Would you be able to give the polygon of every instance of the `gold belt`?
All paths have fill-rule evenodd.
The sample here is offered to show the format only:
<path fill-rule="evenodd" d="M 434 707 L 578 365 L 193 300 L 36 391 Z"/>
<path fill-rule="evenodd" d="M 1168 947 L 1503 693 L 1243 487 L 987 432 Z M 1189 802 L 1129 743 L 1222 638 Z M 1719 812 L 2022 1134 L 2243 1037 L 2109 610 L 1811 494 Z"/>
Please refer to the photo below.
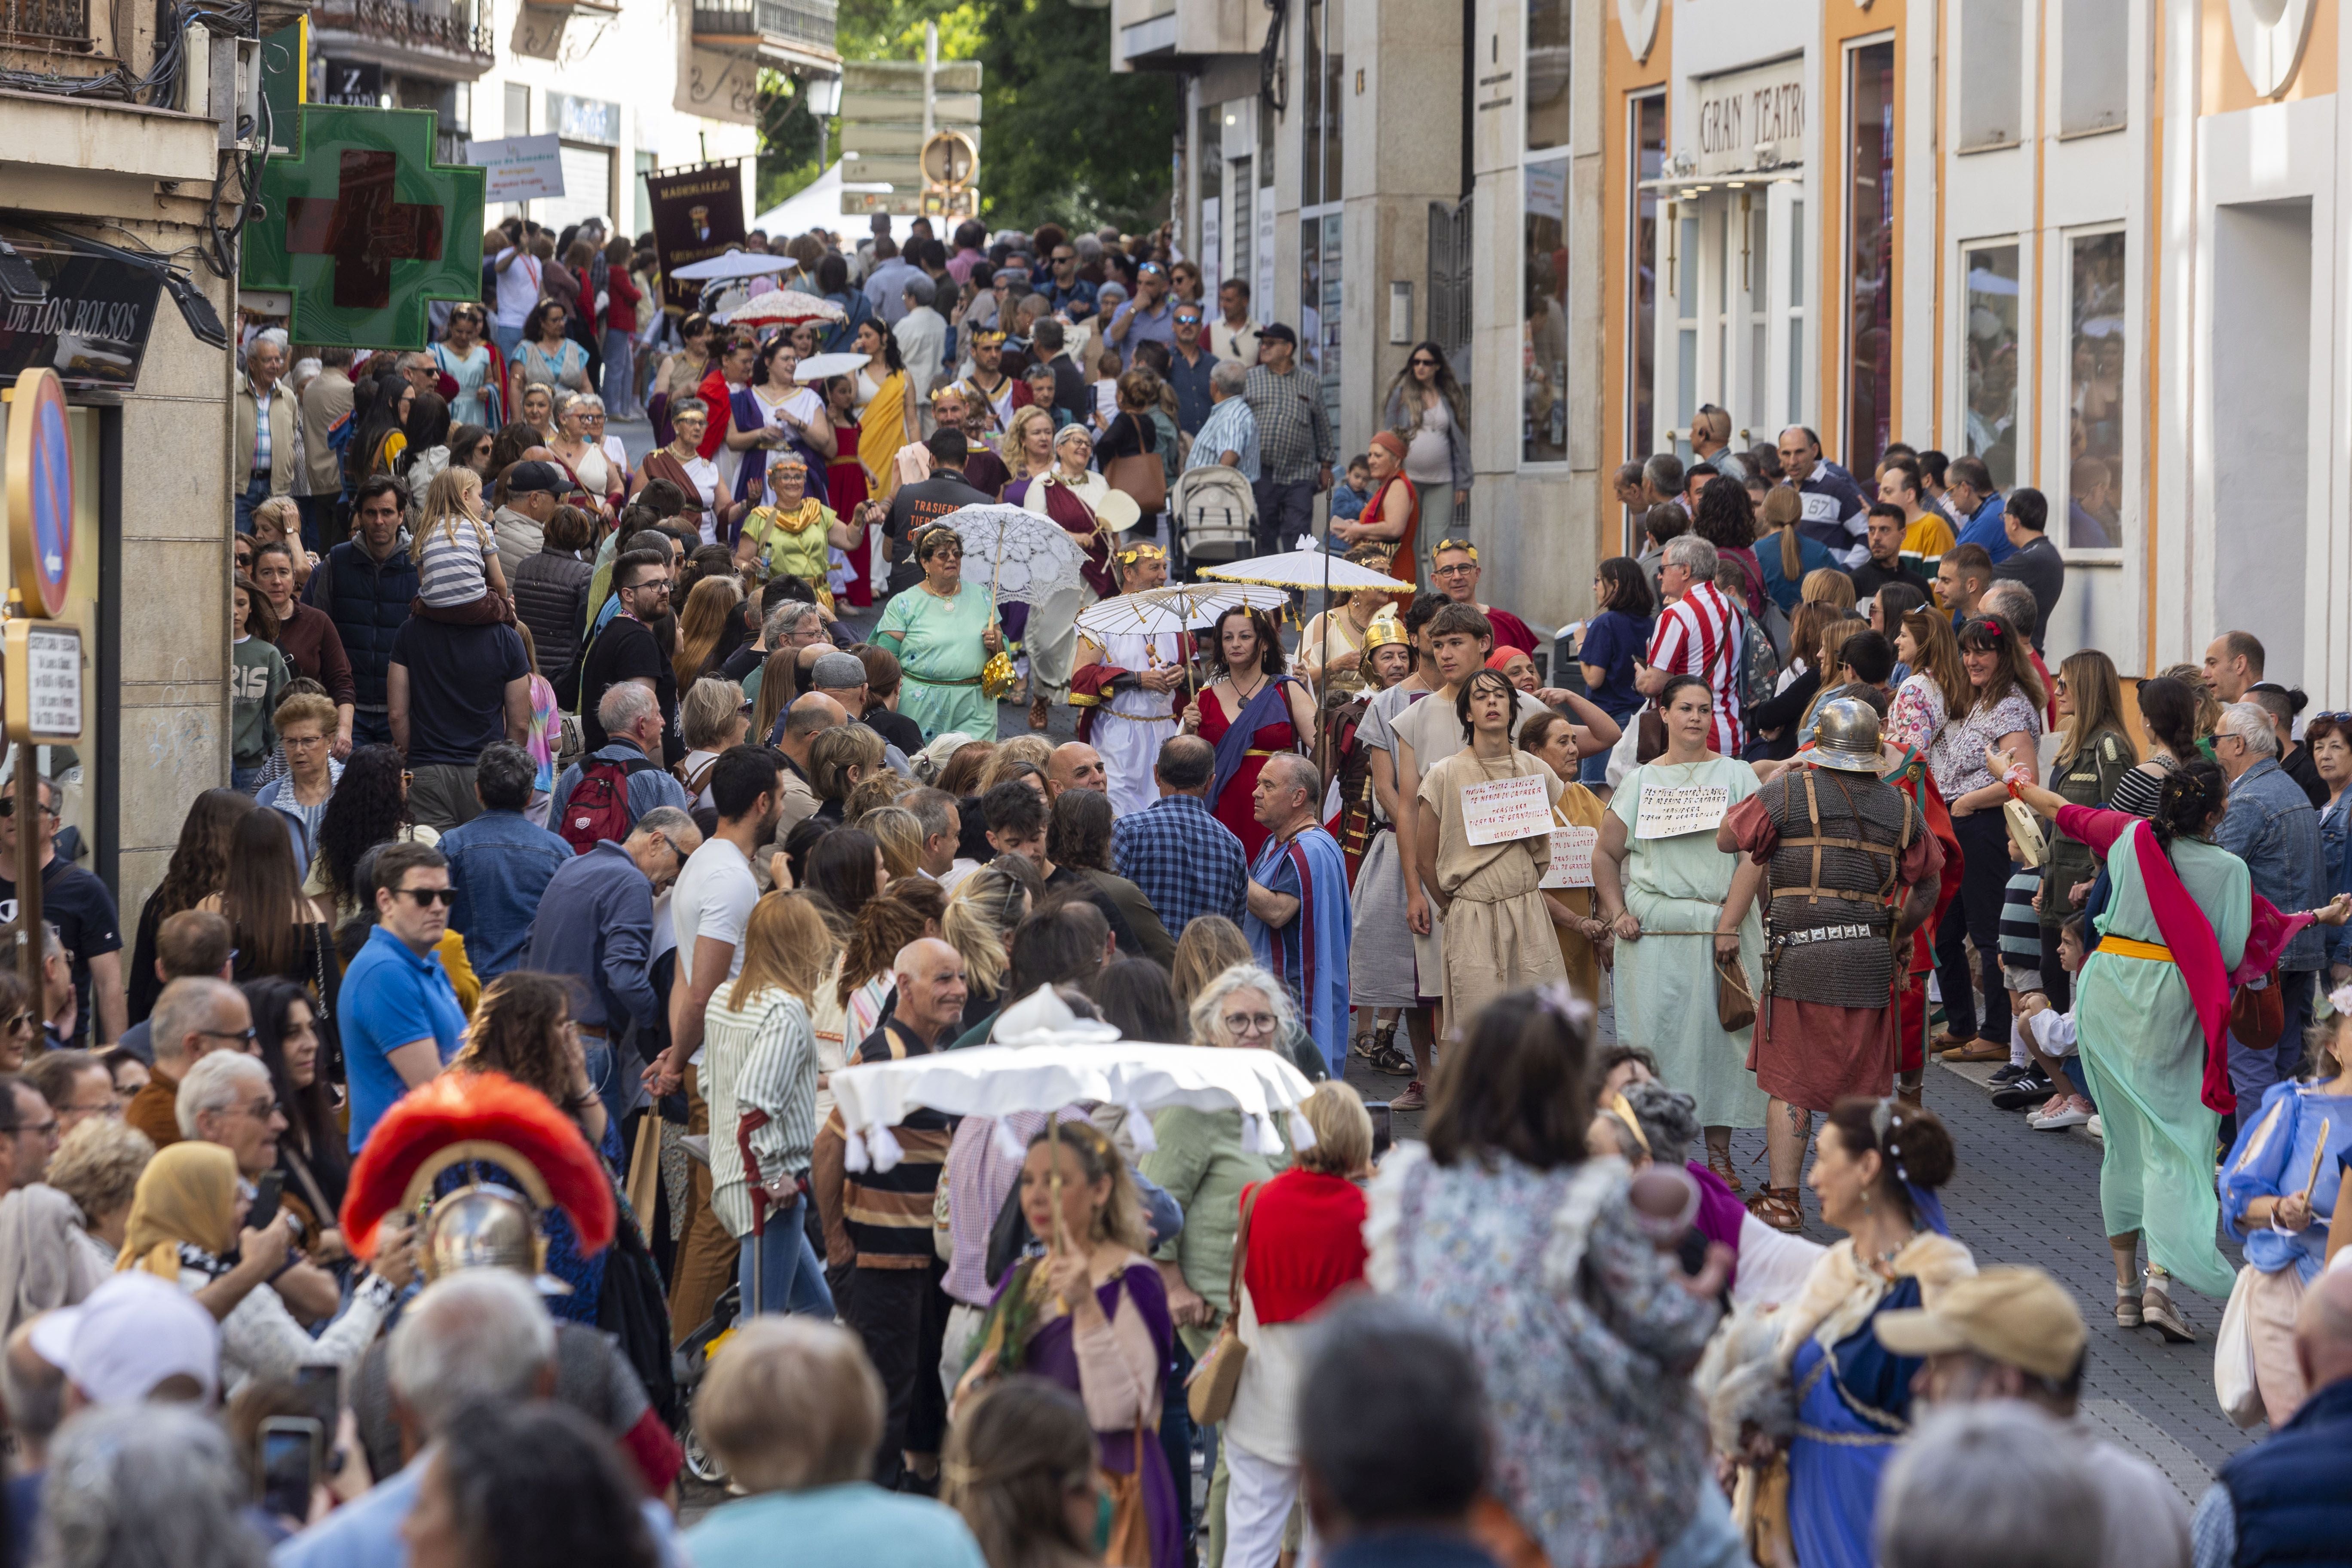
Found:
<path fill-rule="evenodd" d="M 1252 757 L 1264 758 L 1294 753 L 1271 750 L 1251 749 L 1245 751 L 1243 754 L 1245 759 Z"/>
<path fill-rule="evenodd" d="M 1173 712 L 1155 715 L 1139 715 L 1124 712 L 1106 707 L 1097 709 L 1097 716 L 1120 719 L 1138 723 L 1152 723 L 1175 721 Z M 1248 754 L 1271 754 L 1253 752 Z"/>
<path fill-rule="evenodd" d="M 2175 957 L 2168 948 L 2160 944 L 2112 935 L 2101 938 L 2096 952 L 2171 963 Z"/>

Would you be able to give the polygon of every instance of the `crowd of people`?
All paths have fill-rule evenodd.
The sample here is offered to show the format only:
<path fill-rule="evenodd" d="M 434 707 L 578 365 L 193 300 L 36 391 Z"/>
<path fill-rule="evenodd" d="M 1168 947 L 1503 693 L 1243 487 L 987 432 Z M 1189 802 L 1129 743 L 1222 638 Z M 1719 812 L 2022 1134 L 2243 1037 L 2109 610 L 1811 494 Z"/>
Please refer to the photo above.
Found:
<path fill-rule="evenodd" d="M 233 772 L 197 800 L 124 945 L 102 884 L 51 851 L 44 995 L 0 976 L 0 1390 L 12 1445 L 7 1561 L 53 1566 L 359 1563 L 1182 1568 L 2113 1563 L 2205 1564 L 2329 1555 L 2352 1389 L 2352 1282 L 2328 1267 L 2352 1109 L 2352 717 L 2309 716 L 2244 631 L 2130 689 L 2105 653 L 2040 651 L 2065 577 L 2036 490 L 1997 491 L 1980 461 L 1898 447 L 1866 479 L 1827 462 L 1810 430 L 1735 453 L 1723 410 L 1615 482 L 1644 548 L 1600 563 L 1588 616 L 1551 640 L 1483 594 L 1463 399 L 1438 346 L 1414 347 L 1360 459 L 1339 465 L 1319 384 L 1231 279 L 1213 303 L 1163 235 L 800 236 L 775 252 L 828 316 L 761 330 L 663 311 L 648 245 L 510 222 L 487 240 L 483 301 L 446 308 L 423 353 L 300 353 L 264 325 L 243 346 Z M 1927 1056 L 1991 1068 L 1993 1100 L 2032 1130 L 2096 1135 L 2118 1331 L 2218 1341 L 2217 1396 L 2240 1425 L 2270 1424 L 2196 1506 L 2079 1412 L 2092 1337 L 2072 1291 L 2038 1268 L 1979 1267 L 1944 1213 L 1959 1154 L 1925 1086 Z M 1124 1040 L 1277 1053 L 1297 1114 L 1101 1103 L 850 1125 L 836 1075 L 942 1051 Z M 1305 625 L 1235 605 L 1184 633 L 1082 629 L 1078 608 L 1182 577 L 1181 474 L 1234 469 L 1269 551 L 1307 537 L 1412 586 L 1330 595 Z M 1087 553 L 1085 594 L 1020 605 L 966 578 L 959 509 L 996 501 L 1051 519 Z M 604 420 L 644 407 L 654 440 L 635 460 Z M 1738 1131 L 1763 1131 L 1764 1179 L 1734 1163 Z M 863 357 L 803 384 L 814 354 Z"/>

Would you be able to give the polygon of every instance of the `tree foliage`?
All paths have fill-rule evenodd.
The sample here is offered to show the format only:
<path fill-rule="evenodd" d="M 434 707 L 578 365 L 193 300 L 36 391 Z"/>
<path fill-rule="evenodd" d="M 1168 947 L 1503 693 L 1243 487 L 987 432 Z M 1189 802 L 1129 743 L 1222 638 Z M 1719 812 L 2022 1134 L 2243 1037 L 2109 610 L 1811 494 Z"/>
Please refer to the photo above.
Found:
<path fill-rule="evenodd" d="M 1170 194 L 1172 147 L 1180 115 L 1176 78 L 1147 73 L 1114 73 L 1110 68 L 1110 11 L 1073 7 L 1065 0 L 984 0 L 991 15 L 979 57 L 983 66 L 983 151 L 981 184 L 988 215 L 998 222 L 1030 226 L 1049 219 L 1074 226 L 1141 227 Z"/>
<path fill-rule="evenodd" d="M 836 37 L 844 59 L 919 58 L 926 21 L 939 25 L 942 59 L 977 58 L 982 63 L 983 116 L 980 184 L 992 223 L 1029 226 L 1051 219 L 1069 226 L 1140 227 L 1162 216 L 1170 190 L 1172 143 L 1179 127 L 1180 100 L 1175 78 L 1148 73 L 1117 74 L 1110 69 L 1110 12 L 1046 0 L 841 0 Z M 799 191 L 839 154 L 838 121 L 819 122 L 782 77 L 771 77 L 762 99 L 758 205 L 764 209 Z"/>

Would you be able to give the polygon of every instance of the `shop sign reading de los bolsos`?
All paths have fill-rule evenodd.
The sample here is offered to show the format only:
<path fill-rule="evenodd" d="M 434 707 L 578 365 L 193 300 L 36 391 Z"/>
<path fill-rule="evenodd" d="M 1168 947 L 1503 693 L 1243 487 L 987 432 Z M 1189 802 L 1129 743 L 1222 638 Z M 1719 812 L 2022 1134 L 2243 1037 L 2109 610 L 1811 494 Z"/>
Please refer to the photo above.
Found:
<path fill-rule="evenodd" d="M 161 289 L 160 272 L 67 242 L 0 228 L 0 235 L 32 268 L 43 286 L 39 300 L 0 301 L 0 382 L 10 384 L 26 369 L 49 367 L 68 388 L 128 390 L 135 386 Z"/>

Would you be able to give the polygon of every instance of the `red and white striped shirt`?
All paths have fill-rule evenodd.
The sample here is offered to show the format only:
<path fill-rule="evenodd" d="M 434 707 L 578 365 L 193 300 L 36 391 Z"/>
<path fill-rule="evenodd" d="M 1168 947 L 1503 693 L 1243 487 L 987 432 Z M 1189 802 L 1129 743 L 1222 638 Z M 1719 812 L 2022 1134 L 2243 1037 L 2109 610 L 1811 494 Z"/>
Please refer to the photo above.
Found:
<path fill-rule="evenodd" d="M 1646 663 L 1670 675 L 1689 674 L 1705 679 L 1711 691 L 1714 748 L 1724 756 L 1738 759 L 1744 749 L 1745 731 L 1741 697 L 1744 677 L 1741 636 L 1744 619 L 1713 584 L 1694 584 L 1661 616 L 1648 650 Z"/>

